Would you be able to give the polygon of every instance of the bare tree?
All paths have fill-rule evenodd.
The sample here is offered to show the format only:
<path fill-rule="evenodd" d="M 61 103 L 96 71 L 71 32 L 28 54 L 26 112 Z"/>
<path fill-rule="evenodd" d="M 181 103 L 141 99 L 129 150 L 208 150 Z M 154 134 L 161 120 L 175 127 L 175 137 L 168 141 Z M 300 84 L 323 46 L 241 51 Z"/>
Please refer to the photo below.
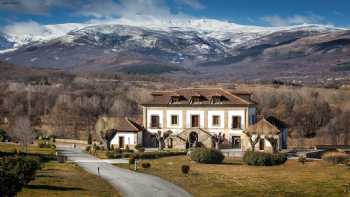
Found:
<path fill-rule="evenodd" d="M 261 135 L 257 135 L 255 139 L 253 139 L 253 135 L 247 134 L 246 134 L 249 138 L 249 143 L 250 141 L 251 148 L 254 153 L 255 149 L 255 146 L 259 141 L 261 137 L 259 136 Z"/>
<path fill-rule="evenodd" d="M 12 137 L 16 138 L 23 147 L 25 147 L 25 148 L 26 153 L 28 149 L 28 145 L 32 143 L 35 138 L 35 134 L 32 131 L 31 125 L 29 117 L 25 116 L 20 116 L 15 119 L 14 124 L 12 130 L 12 134 L 11 132 Z"/>
<path fill-rule="evenodd" d="M 272 147 L 272 149 L 273 153 L 277 153 L 278 151 L 278 139 L 276 137 L 272 136 L 265 136 L 265 139 L 268 140 Z"/>

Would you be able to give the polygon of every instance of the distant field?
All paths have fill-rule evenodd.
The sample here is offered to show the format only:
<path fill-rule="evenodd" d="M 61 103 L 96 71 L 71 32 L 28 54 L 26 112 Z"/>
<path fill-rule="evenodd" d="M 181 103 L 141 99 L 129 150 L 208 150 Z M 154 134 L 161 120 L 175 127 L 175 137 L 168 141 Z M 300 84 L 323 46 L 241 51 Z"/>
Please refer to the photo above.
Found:
<path fill-rule="evenodd" d="M 350 62 L 342 64 L 340 64 L 336 65 L 335 70 L 336 71 L 350 71 Z"/>
<path fill-rule="evenodd" d="M 308 197 L 313 196 L 317 197 L 324 196 L 330 197 L 349 196 L 350 194 L 345 194 L 343 184 L 350 184 L 350 171 L 349 167 L 339 165 L 333 166 L 320 161 L 307 162 L 305 165 L 292 160 L 281 166 L 267 167 L 256 167 L 245 165 L 238 161 L 226 161 L 226 163 L 221 165 L 210 165 L 193 163 L 184 156 L 179 156 L 175 157 L 170 157 L 147 161 L 151 163 L 151 168 L 144 170 L 139 167 L 139 171 L 161 177 L 174 183 L 182 187 L 197 197 L 215 197 L 250 196 L 254 197 L 259 196 L 303 196 Z M 180 166 L 184 164 L 191 166 L 190 175 L 183 175 L 180 171 Z M 120 167 L 129 168 L 125 164 Z"/>
<path fill-rule="evenodd" d="M 183 68 L 178 66 L 170 65 L 161 65 L 154 64 L 150 65 L 134 65 L 128 66 L 125 68 L 120 69 L 119 71 L 125 73 L 130 74 L 149 75 L 159 74 L 168 73 L 176 71 L 181 71 L 185 69 Z"/>

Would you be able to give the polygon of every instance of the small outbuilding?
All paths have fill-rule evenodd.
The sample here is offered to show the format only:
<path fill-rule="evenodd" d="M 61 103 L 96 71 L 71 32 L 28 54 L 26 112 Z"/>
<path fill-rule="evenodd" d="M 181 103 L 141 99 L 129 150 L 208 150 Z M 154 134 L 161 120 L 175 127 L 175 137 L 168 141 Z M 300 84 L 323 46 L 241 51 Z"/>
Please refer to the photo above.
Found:
<path fill-rule="evenodd" d="M 287 149 L 288 128 L 287 124 L 280 120 L 272 116 L 260 119 L 257 123 L 250 126 L 242 132 L 246 134 L 246 135 L 249 140 L 247 140 L 250 144 L 246 144 L 247 149 L 252 149 L 260 151 L 275 152 L 283 149 Z"/>
<path fill-rule="evenodd" d="M 138 124 L 132 120 L 126 117 L 101 117 L 98 121 L 98 125 L 102 125 L 100 129 L 105 133 L 109 133 L 110 145 L 113 145 L 114 148 L 125 148 L 127 145 L 130 149 L 131 148 L 138 144 L 142 145 L 142 136 L 143 128 Z"/>

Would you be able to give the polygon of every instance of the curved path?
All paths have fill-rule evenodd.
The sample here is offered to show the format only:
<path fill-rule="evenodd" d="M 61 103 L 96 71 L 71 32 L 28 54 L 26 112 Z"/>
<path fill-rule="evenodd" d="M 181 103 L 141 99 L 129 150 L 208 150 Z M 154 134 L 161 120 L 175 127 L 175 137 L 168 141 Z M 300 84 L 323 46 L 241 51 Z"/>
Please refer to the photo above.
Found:
<path fill-rule="evenodd" d="M 191 195 L 180 187 L 173 184 L 158 177 L 141 173 L 134 172 L 129 170 L 119 168 L 110 164 L 103 162 L 103 160 L 94 157 L 88 154 L 84 153 L 79 149 L 75 149 L 67 147 L 58 147 L 57 149 L 61 154 L 66 155 L 68 159 L 76 163 L 84 169 L 90 173 L 98 175 L 98 167 L 100 170 L 100 176 L 112 184 L 117 190 L 121 192 L 123 196 L 128 197 L 191 197 Z"/>

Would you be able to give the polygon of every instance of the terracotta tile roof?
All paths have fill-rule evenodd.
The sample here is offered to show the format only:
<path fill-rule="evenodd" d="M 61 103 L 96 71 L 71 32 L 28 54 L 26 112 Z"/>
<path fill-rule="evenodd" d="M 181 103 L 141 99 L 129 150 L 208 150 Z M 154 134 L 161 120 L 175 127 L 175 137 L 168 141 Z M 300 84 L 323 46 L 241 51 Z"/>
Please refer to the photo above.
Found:
<path fill-rule="evenodd" d="M 281 132 L 280 131 L 276 126 L 272 124 L 264 118 L 262 119 L 256 123 L 250 126 L 242 132 L 249 135 L 257 134 L 255 135 L 277 135 Z"/>
<path fill-rule="evenodd" d="M 140 126 L 135 122 L 131 120 L 126 117 L 103 117 L 104 123 L 106 128 L 104 129 L 109 130 L 115 130 L 118 132 L 138 132 L 141 130 L 141 126 Z"/>
<path fill-rule="evenodd" d="M 251 93 L 247 92 L 241 92 L 231 91 L 219 88 L 186 88 L 182 89 L 178 89 L 170 91 L 158 91 L 151 94 L 154 98 L 149 102 L 141 104 L 145 106 L 160 105 L 206 105 L 213 104 L 212 101 L 213 97 L 218 97 L 219 95 L 221 99 L 220 102 L 215 103 L 215 105 L 235 105 L 244 106 L 255 105 L 256 103 L 250 99 Z M 199 97 L 200 102 L 192 103 L 191 100 L 195 97 Z M 176 99 L 176 102 L 173 102 L 173 99 Z"/>

